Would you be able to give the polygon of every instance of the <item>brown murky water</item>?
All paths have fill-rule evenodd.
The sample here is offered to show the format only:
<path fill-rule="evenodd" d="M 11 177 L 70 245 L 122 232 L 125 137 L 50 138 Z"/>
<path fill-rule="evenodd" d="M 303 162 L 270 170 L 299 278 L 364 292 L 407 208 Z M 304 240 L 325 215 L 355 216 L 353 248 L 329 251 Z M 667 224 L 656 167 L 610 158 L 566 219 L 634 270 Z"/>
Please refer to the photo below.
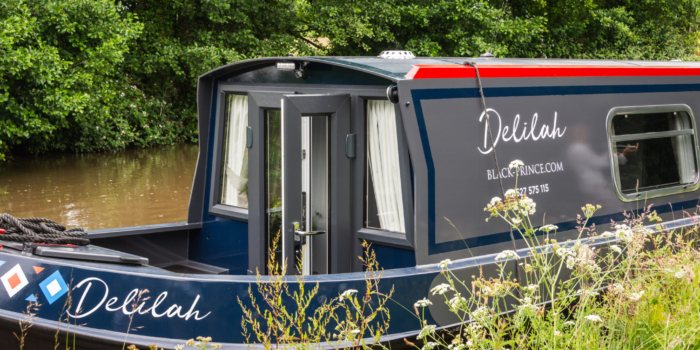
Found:
<path fill-rule="evenodd" d="M 94 154 L 66 154 L 16 160 L 0 169 L 0 212 L 8 213 L 16 217 L 42 217 L 51 219 L 69 227 L 79 226 L 89 229 L 99 229 L 145 225 L 184 221 L 186 217 L 189 198 L 197 157 L 197 144 L 180 144 L 171 146 L 142 149 L 133 149 L 121 152 Z"/>

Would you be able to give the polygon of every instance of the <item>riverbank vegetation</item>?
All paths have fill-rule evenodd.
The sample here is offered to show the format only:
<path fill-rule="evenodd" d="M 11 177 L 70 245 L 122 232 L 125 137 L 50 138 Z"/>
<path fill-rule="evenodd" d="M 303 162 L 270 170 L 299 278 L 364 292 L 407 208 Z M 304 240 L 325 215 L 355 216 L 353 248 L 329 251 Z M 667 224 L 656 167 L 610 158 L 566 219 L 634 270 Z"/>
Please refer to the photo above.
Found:
<path fill-rule="evenodd" d="M 697 54 L 700 0 L 616 1 L 515 0 L 511 1 L 454 0 L 437 2 L 421 0 L 364 0 L 344 1 L 322 0 L 223 0 L 125 1 L 103 0 L 8 0 L 0 3 L 0 161 L 24 154 L 38 154 L 51 151 L 90 152 L 197 140 L 196 109 L 196 85 L 198 76 L 215 67 L 240 60 L 266 56 L 307 55 L 375 55 L 383 49 L 408 49 L 420 56 L 476 56 L 490 49 L 498 57 L 649 59 L 669 60 L 673 59 L 696 60 Z"/>
<path fill-rule="evenodd" d="M 667 231 L 659 224 L 661 220 L 651 205 L 626 213 L 624 222 L 613 223 L 611 231 L 599 232 L 587 222 L 601 206 L 586 204 L 578 218 L 578 238 L 560 243 L 554 238 L 558 228 L 554 225 L 533 226 L 536 205 L 531 199 L 512 189 L 506 192 L 504 198 L 494 197 L 484 210 L 493 218 L 506 221 L 527 244 L 530 252 L 524 257 L 513 251 L 504 251 L 495 257 L 499 267 L 497 276 L 473 276 L 471 284 L 459 279 L 450 269 L 451 261 L 447 260 L 440 264 L 446 282 L 431 289 L 432 298 L 416 302 L 416 312 L 422 320 L 422 311 L 434 303 L 445 303 L 460 322 L 460 326 L 450 331 L 436 332 L 434 326 L 426 323 L 418 337 L 423 343 L 421 349 L 443 348 L 456 349 L 680 349 L 696 348 L 700 343 L 700 294 L 695 276 L 700 272 L 699 251 L 697 247 L 697 227 Z M 519 284 L 512 273 L 516 257 L 521 274 Z M 517 169 L 522 163 L 514 160 L 510 167 Z"/>

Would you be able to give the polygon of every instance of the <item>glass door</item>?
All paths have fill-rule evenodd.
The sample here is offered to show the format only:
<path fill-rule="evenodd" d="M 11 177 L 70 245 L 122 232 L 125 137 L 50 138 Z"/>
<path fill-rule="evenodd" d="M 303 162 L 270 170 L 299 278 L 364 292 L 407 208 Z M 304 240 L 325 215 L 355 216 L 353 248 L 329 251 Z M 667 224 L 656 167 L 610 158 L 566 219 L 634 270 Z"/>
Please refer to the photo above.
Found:
<path fill-rule="evenodd" d="M 282 114 L 281 119 L 282 141 L 282 259 L 287 265 L 287 272 L 291 274 L 320 274 L 348 272 L 351 265 L 348 257 L 352 255 L 349 194 L 350 159 L 345 155 L 345 141 L 350 125 L 349 116 L 350 97 L 346 95 L 287 95 L 282 100 Z"/>

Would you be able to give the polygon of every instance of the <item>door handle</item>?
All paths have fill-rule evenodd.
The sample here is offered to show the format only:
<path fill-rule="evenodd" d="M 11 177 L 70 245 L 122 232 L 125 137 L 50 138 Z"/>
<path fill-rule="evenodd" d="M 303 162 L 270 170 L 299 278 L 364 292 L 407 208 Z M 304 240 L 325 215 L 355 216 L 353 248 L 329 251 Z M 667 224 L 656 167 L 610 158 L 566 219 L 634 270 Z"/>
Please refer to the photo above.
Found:
<path fill-rule="evenodd" d="M 301 228 L 301 224 L 298 222 L 293 222 L 293 226 L 295 229 L 294 231 L 295 235 L 302 236 L 309 236 L 325 234 L 327 232 L 325 231 L 318 231 L 320 230 L 312 231 L 306 231 Z"/>

